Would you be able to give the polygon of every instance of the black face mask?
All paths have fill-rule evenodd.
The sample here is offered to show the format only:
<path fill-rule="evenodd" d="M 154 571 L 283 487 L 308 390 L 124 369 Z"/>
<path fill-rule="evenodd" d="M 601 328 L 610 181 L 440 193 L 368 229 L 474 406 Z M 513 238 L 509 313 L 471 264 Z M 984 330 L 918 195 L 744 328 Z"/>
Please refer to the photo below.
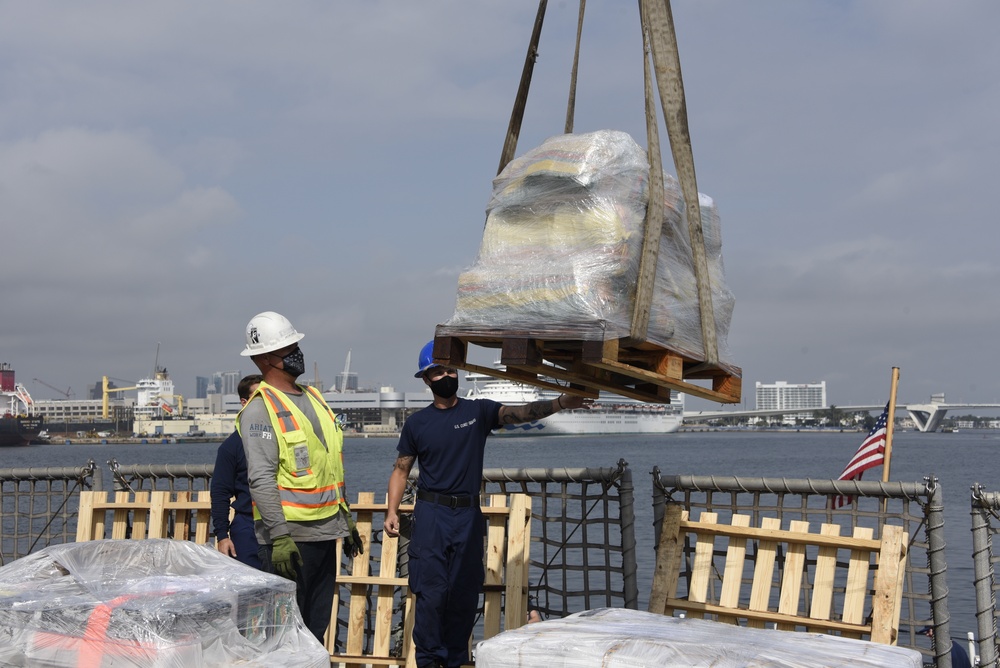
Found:
<path fill-rule="evenodd" d="M 459 385 L 459 381 L 457 376 L 449 375 L 445 375 L 430 383 L 430 388 L 435 395 L 445 399 L 449 399 L 456 395 Z"/>
<path fill-rule="evenodd" d="M 296 378 L 305 372 L 304 356 L 301 349 L 297 348 L 282 359 L 283 367 L 284 371 Z"/>

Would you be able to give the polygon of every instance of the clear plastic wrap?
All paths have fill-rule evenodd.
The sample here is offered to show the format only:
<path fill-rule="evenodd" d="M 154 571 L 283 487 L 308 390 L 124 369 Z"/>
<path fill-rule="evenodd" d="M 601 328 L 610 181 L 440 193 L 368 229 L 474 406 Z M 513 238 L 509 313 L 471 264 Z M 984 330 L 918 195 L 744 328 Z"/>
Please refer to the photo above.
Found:
<path fill-rule="evenodd" d="M 587 134 L 555 136 L 509 164 L 495 180 L 477 263 L 459 276 L 455 314 L 438 331 L 443 335 L 510 333 L 564 339 L 601 340 L 629 335 L 643 241 L 649 170 L 646 154 L 627 133 L 605 130 Z M 665 211 L 647 340 L 699 359 L 704 359 L 699 305 L 683 200 L 676 180 L 665 173 Z M 726 284 L 722 258 L 720 221 L 713 201 L 701 195 L 702 218 L 721 361 L 728 361 L 727 337 L 734 297 Z"/>
<path fill-rule="evenodd" d="M 476 649 L 476 668 L 697 668 L 702 667 L 723 668 L 862 668 L 866 667 L 921 668 L 922 654 L 911 649 L 815 633 L 755 629 L 698 619 L 683 619 L 634 610 L 606 608 L 588 611 L 507 631 L 479 643 Z"/>
<path fill-rule="evenodd" d="M 295 602 L 294 582 L 253 569 L 210 548 L 187 541 L 156 539 L 152 540 L 104 540 L 52 546 L 0 568 L 0 665 L 70 667 L 83 665 L 146 668 L 190 668 L 240 665 L 262 667 L 328 668 L 329 654 L 304 625 Z"/>

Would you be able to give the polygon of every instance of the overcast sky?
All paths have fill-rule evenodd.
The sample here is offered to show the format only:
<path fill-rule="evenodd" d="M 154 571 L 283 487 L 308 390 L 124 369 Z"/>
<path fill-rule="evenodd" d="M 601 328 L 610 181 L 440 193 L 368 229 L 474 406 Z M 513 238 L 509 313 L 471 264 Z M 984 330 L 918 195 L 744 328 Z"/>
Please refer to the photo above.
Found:
<path fill-rule="evenodd" d="M 86 388 L 107 374 L 123 385 L 151 375 L 157 351 L 181 395 L 194 396 L 196 375 L 253 369 L 241 352 L 246 322 L 258 311 L 279 310 L 302 332 L 308 371 L 332 385 L 349 352 L 362 385 L 421 389 L 413 378 L 418 350 L 454 311 L 457 275 L 476 260 L 488 201 L 537 5 L 534 1 L 449 0 L 345 2 L 176 0 L 147 3 L 105 0 L 75 3 L 0 1 L 0 357 L 37 398 L 63 398 L 34 378 L 86 398 Z M 743 371 L 745 405 L 753 407 L 754 382 L 827 382 L 829 402 L 841 405 L 885 402 L 893 365 L 901 368 L 899 401 L 916 402 L 943 391 L 949 402 L 1000 402 L 997 344 L 1000 316 L 996 183 L 1000 170 L 1000 4 L 991 0 L 935 2 L 909 0 L 732 2 L 673 0 L 699 190 L 714 197 L 721 215 L 726 273 L 737 302 L 728 340 L 733 360 Z M 622 129 L 644 146 L 641 46 L 635 1 L 590 0 L 584 29 L 575 130 Z M 562 131 L 578 3 L 550 1 L 518 155 Z"/>

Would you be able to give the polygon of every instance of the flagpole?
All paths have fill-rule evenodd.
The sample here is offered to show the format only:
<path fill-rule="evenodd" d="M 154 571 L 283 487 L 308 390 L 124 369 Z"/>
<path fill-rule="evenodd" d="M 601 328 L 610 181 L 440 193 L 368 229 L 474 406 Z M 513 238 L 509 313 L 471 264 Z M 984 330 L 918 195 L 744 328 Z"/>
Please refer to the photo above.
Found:
<path fill-rule="evenodd" d="M 885 443 L 882 482 L 888 482 L 890 478 L 890 469 L 892 446 L 894 427 L 894 417 L 896 402 L 896 394 L 899 377 L 899 367 L 892 367 L 891 385 Z"/>

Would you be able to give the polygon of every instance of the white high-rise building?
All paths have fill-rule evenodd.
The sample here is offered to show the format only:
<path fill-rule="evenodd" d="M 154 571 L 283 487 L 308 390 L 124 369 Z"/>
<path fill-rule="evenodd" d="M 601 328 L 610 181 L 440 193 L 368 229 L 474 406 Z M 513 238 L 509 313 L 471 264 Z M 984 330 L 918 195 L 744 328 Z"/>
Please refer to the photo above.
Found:
<path fill-rule="evenodd" d="M 777 381 L 771 384 L 756 382 L 756 410 L 763 410 L 808 409 L 808 412 L 785 415 L 785 422 L 792 421 L 797 418 L 802 419 L 813 417 L 811 411 L 827 407 L 825 380 L 818 383 L 795 384 L 784 381 Z"/>

